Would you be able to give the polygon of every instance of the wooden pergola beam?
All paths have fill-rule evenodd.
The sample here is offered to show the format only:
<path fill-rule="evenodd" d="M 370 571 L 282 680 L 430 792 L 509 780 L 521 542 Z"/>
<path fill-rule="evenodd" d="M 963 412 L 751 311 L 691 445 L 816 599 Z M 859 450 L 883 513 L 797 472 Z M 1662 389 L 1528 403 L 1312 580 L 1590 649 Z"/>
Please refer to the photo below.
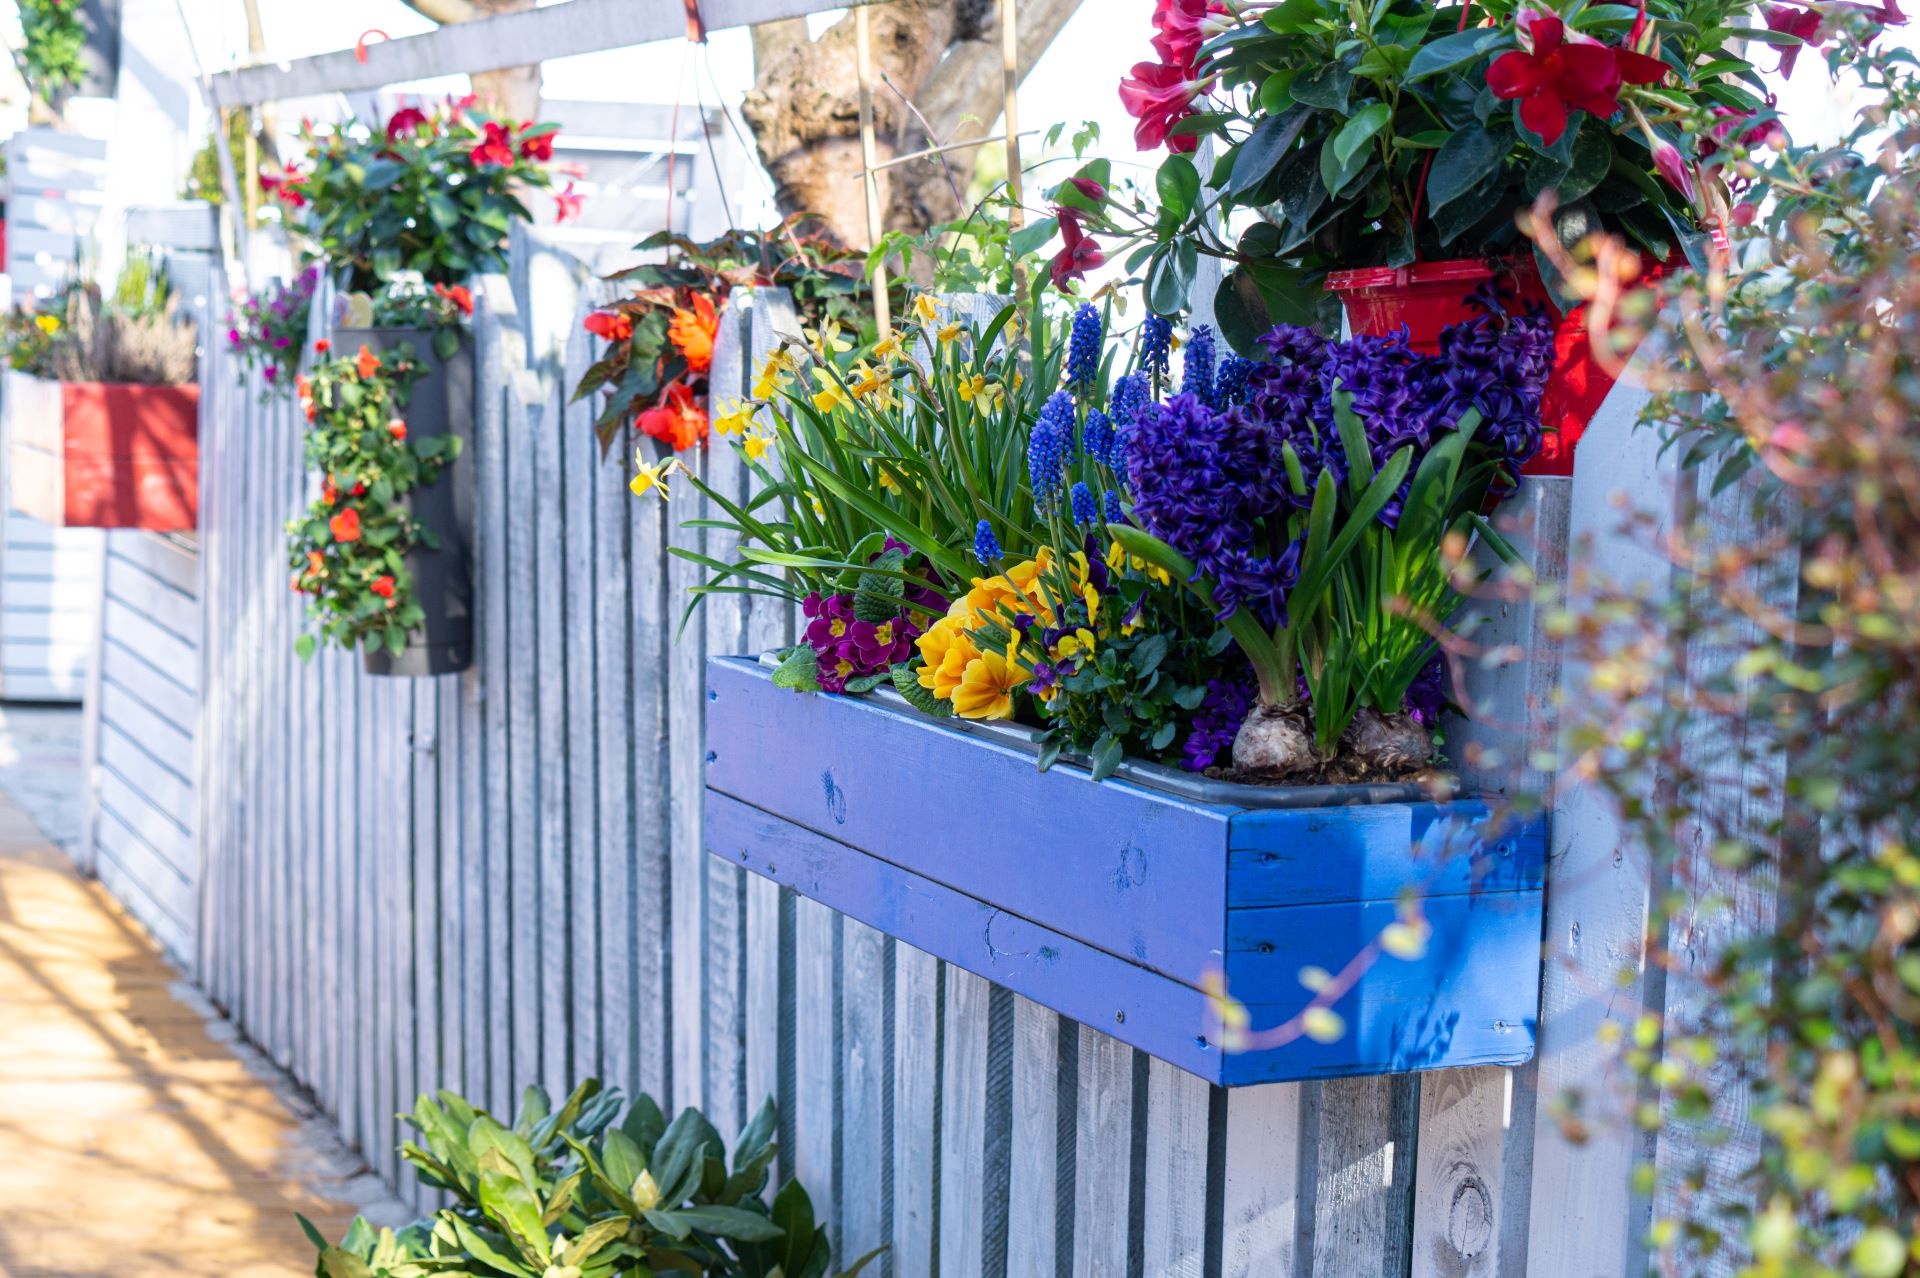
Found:
<path fill-rule="evenodd" d="M 686 9 L 671 0 L 570 0 L 564 3 L 467 22 L 416 35 L 367 44 L 363 53 L 348 49 L 285 62 L 245 67 L 209 77 L 214 106 L 232 109 L 292 98 L 377 89 L 408 81 L 522 66 L 557 58 L 677 38 L 687 35 Z M 802 16 L 830 7 L 824 0 L 701 0 L 700 11 L 707 30 L 753 25 Z M 878 0 L 836 0 L 834 6 L 874 3 Z"/>

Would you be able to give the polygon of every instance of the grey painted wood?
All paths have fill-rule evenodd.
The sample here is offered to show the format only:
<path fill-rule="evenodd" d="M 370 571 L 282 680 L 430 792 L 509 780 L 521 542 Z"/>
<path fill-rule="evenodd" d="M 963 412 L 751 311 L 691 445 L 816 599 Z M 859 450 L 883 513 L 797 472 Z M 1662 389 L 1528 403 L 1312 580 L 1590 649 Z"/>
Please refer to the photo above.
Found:
<path fill-rule="evenodd" d="M 1062 1063 L 1060 1059 L 1061 1019 L 1043 1006 L 1016 996 L 1014 1002 L 1014 1025 L 1007 1273 L 1011 1275 L 1053 1275 L 1061 1272 L 1065 1261 L 1056 1244 L 1061 1215 L 1060 1188 L 1063 1167 L 1072 1168 L 1071 1111 L 1066 1116 L 1064 1151 L 1060 1099 Z M 1070 1220 L 1073 1206 L 1069 1195 L 1065 1214 Z"/>
<path fill-rule="evenodd" d="M 1212 1089 L 1202 1081 L 1160 1060 L 1148 1061 L 1147 1128 L 1143 1214 L 1144 1273 L 1169 1278 L 1203 1278 L 1206 1255 L 1207 1212 L 1208 1130 Z"/>
<path fill-rule="evenodd" d="M 1078 1097 L 1075 1166 L 1076 1181 L 1073 1273 L 1091 1278 L 1124 1278 L 1130 1271 L 1129 1241 L 1133 1211 L 1131 1198 L 1134 1090 L 1134 1049 L 1093 1029 L 1080 1026 L 1078 1050 Z"/>
<path fill-rule="evenodd" d="M 906 944 L 895 944 L 892 1182 L 892 1247 L 889 1260 L 896 1278 L 935 1273 L 938 1152 L 941 989 L 939 960 Z"/>
<path fill-rule="evenodd" d="M 940 1124 L 941 1152 L 939 1253 L 941 1273 L 952 1278 L 978 1278 L 988 1270 L 983 1229 L 990 1194 L 1003 1187 L 989 1184 L 984 1162 L 988 1140 L 988 1083 L 991 985 L 982 978 L 950 964 L 944 966 L 944 1014 Z"/>
<path fill-rule="evenodd" d="M 1232 1090 L 1227 1096 L 1223 1154 L 1221 1222 L 1223 1273 L 1228 1278 L 1256 1278 L 1268 1274 L 1294 1274 L 1299 1221 L 1299 1161 L 1302 1139 L 1303 1084 L 1285 1083 Z"/>

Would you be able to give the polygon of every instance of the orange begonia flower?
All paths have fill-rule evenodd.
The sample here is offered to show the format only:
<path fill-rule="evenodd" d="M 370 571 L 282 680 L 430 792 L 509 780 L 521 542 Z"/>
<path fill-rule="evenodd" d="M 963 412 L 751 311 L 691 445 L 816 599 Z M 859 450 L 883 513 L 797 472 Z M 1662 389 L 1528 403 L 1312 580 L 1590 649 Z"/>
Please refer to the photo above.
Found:
<path fill-rule="evenodd" d="M 718 331 L 717 314 L 711 300 L 701 293 L 693 296 L 693 309 L 676 309 L 668 328 L 668 337 L 685 359 L 691 372 L 704 373 L 711 368 L 714 341 Z"/>

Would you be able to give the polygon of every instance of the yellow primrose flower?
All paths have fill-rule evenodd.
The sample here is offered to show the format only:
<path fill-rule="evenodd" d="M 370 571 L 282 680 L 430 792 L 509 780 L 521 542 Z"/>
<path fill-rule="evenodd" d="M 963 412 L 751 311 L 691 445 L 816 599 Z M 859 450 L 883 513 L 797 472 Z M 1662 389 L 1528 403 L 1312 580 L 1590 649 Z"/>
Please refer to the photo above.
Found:
<path fill-rule="evenodd" d="M 35 317 L 34 323 L 44 334 L 51 335 L 57 332 L 60 327 L 60 321 L 57 316 L 50 314 L 40 314 Z"/>
<path fill-rule="evenodd" d="M 794 358 L 790 352 L 783 347 L 771 353 L 763 363 L 752 391 L 754 398 L 764 400 L 771 399 L 790 382 L 797 368 Z"/>
<path fill-rule="evenodd" d="M 746 401 L 734 400 L 712 419 L 714 433 L 724 436 L 746 433 L 751 428 L 756 406 Z"/>
<path fill-rule="evenodd" d="M 949 344 L 958 339 L 962 334 L 964 327 L 961 323 L 956 321 L 943 326 L 938 329 L 936 335 L 940 343 Z"/>
<path fill-rule="evenodd" d="M 912 317 L 922 324 L 933 325 L 939 322 L 940 303 L 930 294 L 922 293 L 915 298 L 911 308 Z"/>
<path fill-rule="evenodd" d="M 950 700 L 961 681 L 968 664 L 979 655 L 965 624 L 961 618 L 951 616 L 936 623 L 914 641 L 925 663 L 917 674 L 918 682 L 939 700 Z"/>
<path fill-rule="evenodd" d="M 840 407 L 851 407 L 853 402 L 846 389 L 837 378 L 833 370 L 825 368 L 815 368 L 814 374 L 821 387 L 812 397 L 814 405 L 819 411 L 828 412 Z"/>
<path fill-rule="evenodd" d="M 643 497 L 657 489 L 662 500 L 671 500 L 667 482 L 668 477 L 677 472 L 686 473 L 686 466 L 677 458 L 669 458 L 652 465 L 646 463 L 642 454 L 636 453 L 637 472 L 631 480 L 629 486 L 634 495 Z"/>
<path fill-rule="evenodd" d="M 841 337 L 841 326 L 838 321 L 830 319 L 823 322 L 818 329 L 803 329 L 803 334 L 816 357 L 825 360 L 836 354 L 844 353 L 852 349 L 852 344 Z"/>
<path fill-rule="evenodd" d="M 747 458 L 751 461 L 758 461 L 766 453 L 773 443 L 773 438 L 767 435 L 749 434 L 742 440 L 741 447 Z"/>
<path fill-rule="evenodd" d="M 954 690 L 951 699 L 956 714 L 963 718 L 979 720 L 1010 719 L 1014 713 L 1013 691 L 1028 681 L 1029 673 L 1011 662 L 1001 653 L 989 651 L 980 654 L 966 665 L 959 684 Z"/>

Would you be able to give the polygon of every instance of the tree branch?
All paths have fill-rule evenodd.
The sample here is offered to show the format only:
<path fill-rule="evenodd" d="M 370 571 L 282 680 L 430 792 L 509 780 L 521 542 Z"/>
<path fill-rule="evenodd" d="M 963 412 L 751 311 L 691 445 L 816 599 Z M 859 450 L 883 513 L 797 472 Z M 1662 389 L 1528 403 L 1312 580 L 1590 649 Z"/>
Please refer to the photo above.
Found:
<path fill-rule="evenodd" d="M 430 20 L 443 25 L 453 25 L 473 20 L 483 14 L 470 0 L 402 0 L 406 5 Z"/>

